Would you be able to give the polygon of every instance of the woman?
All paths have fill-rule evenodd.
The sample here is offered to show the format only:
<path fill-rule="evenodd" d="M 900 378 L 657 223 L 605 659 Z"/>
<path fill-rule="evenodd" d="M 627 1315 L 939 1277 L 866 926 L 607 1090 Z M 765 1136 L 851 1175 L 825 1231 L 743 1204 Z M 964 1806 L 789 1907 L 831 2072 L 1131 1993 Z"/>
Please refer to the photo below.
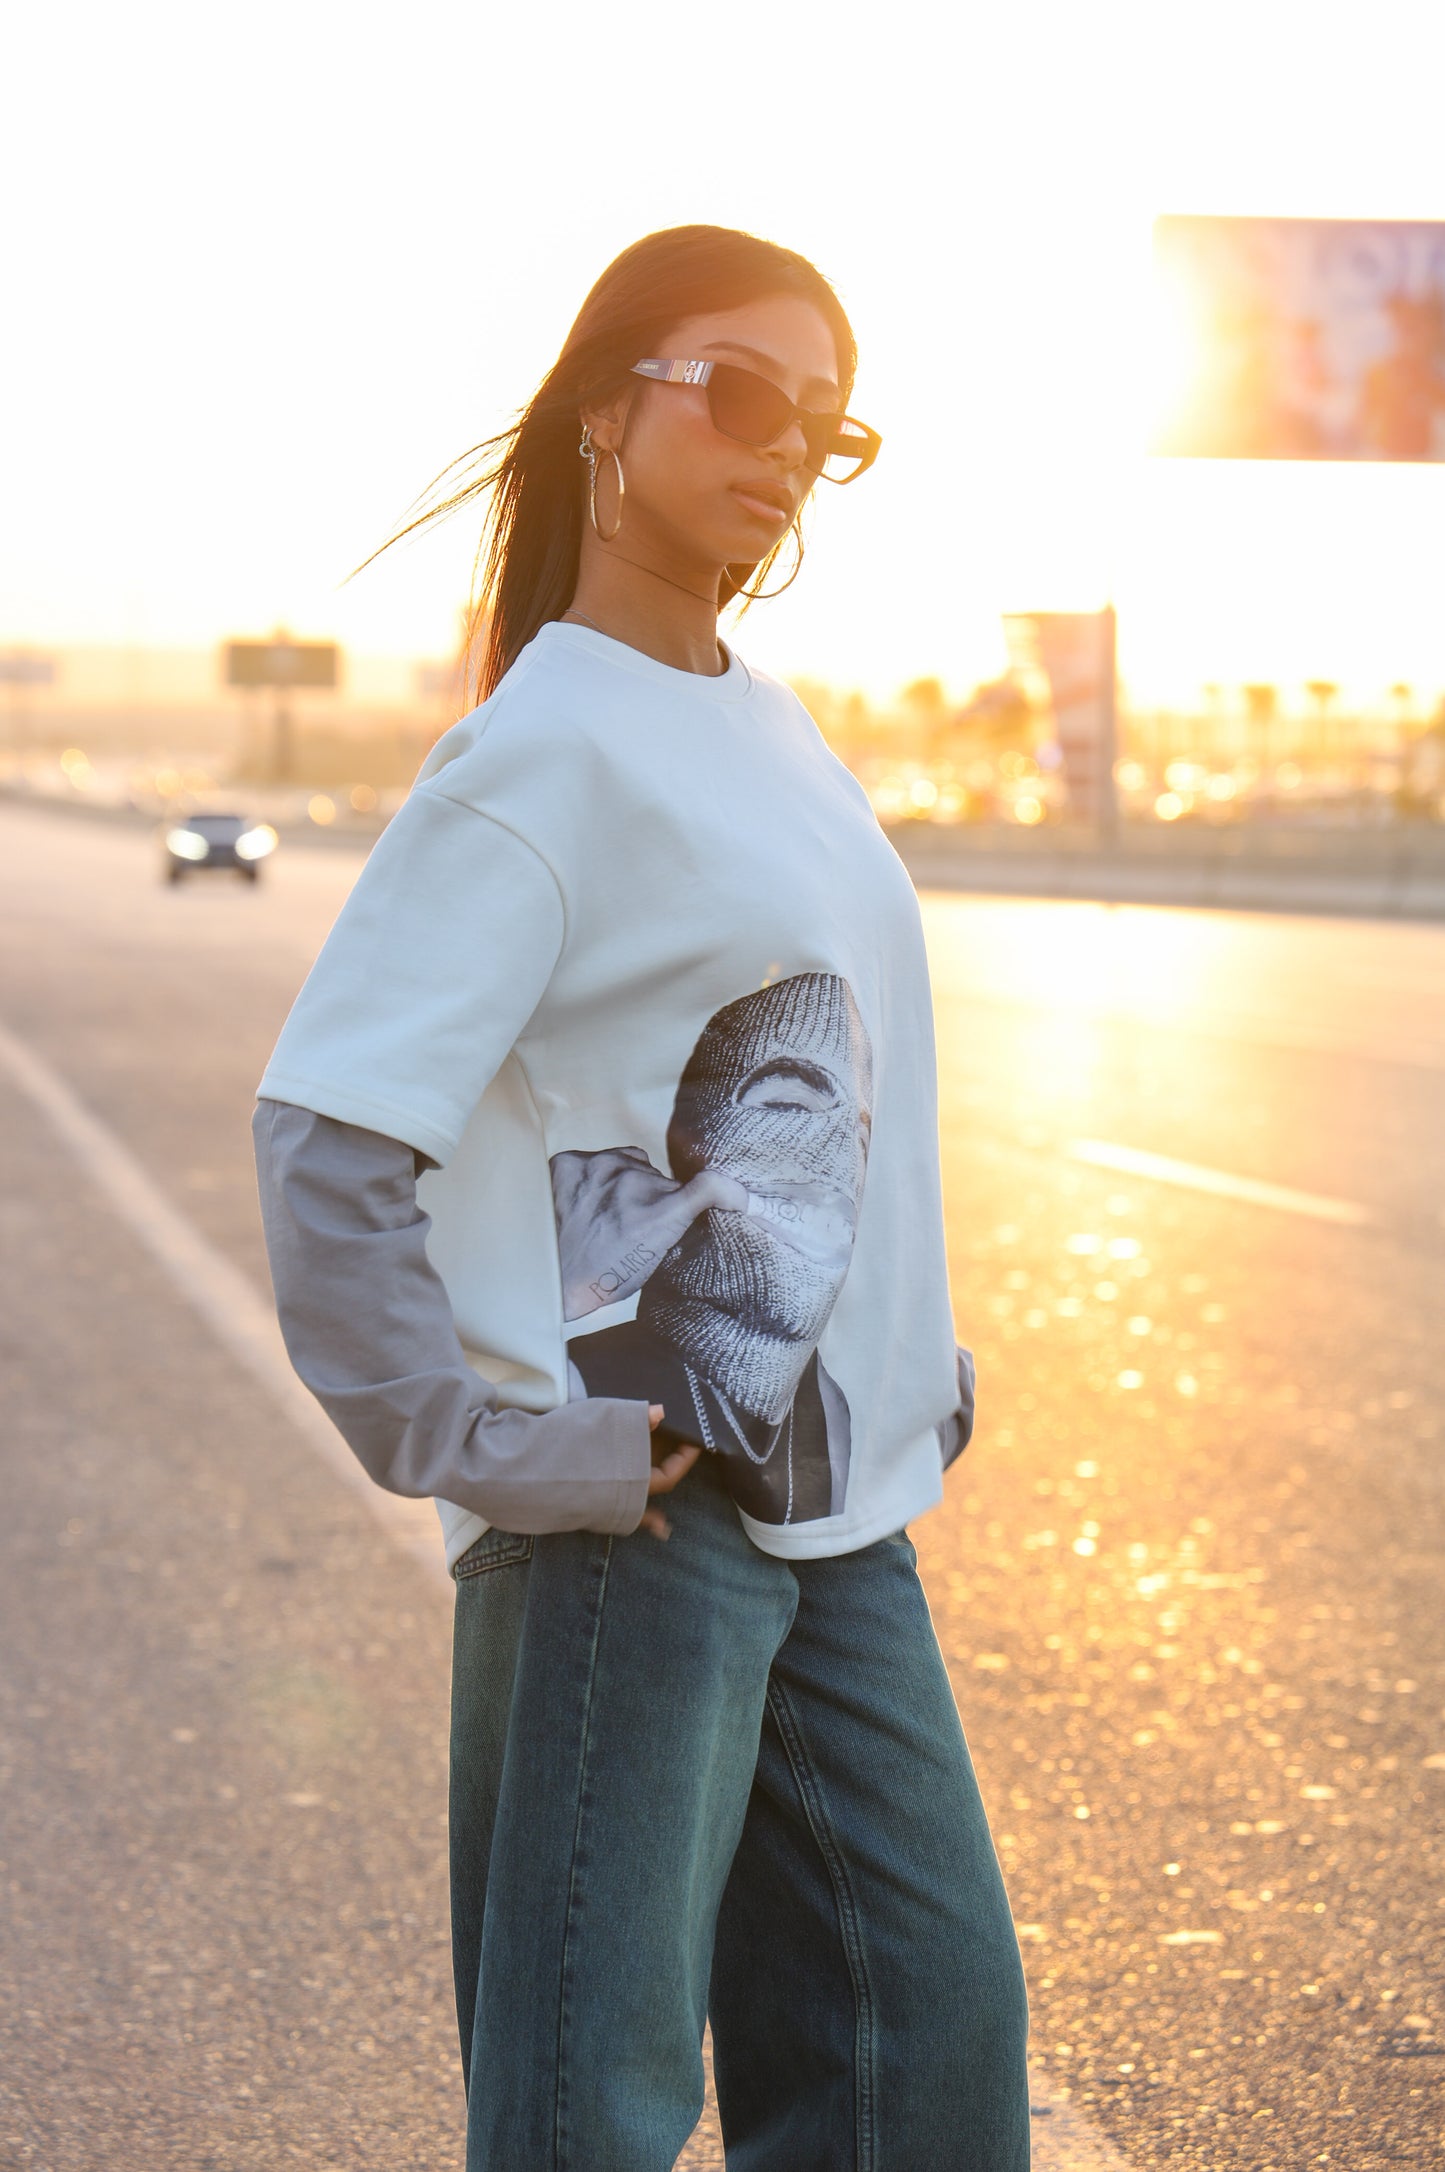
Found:
<path fill-rule="evenodd" d="M 973 1359 L 954 1339 L 940 1189 L 932 1005 L 916 895 L 862 791 L 793 695 L 718 639 L 719 607 L 756 592 L 818 481 L 862 474 L 880 441 L 846 416 L 856 348 L 837 296 L 807 260 L 746 234 L 696 225 L 644 238 L 602 274 L 535 399 L 441 511 L 492 488 L 482 703 L 442 738 L 368 861 L 289 1018 L 259 1089 L 257 1156 L 278 1307 L 294 1363 L 379 1484 L 437 1501 L 456 1585 L 450 1800 L 453 1944 L 471 2172 L 658 2172 L 674 2163 L 703 2105 L 702 2031 L 709 2015 L 727 2163 L 741 2172 L 1021 2172 L 1029 2157 L 1023 1976 L 1004 1888 L 905 1524 L 932 1505 L 973 1424 Z"/>

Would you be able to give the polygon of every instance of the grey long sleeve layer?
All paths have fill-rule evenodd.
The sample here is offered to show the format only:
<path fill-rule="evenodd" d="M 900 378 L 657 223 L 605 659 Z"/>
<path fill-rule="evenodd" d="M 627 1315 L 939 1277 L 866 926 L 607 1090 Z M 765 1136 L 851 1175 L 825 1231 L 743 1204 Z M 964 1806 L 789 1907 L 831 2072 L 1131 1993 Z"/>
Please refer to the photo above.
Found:
<path fill-rule="evenodd" d="M 956 1360 L 959 1401 L 957 1410 L 939 1426 L 940 1453 L 945 1470 L 962 1454 L 972 1438 L 976 1411 L 976 1367 L 972 1351 L 962 1345 L 956 1345 Z"/>
<path fill-rule="evenodd" d="M 263 1099 L 256 1106 L 253 1128 L 263 1223 L 280 1324 L 292 1364 L 377 1483 L 401 1495 L 448 1499 L 506 1530 L 533 1534 L 580 1529 L 622 1535 L 636 1530 L 646 1504 L 652 1441 L 646 1401 L 604 1397 L 575 1400 L 539 1414 L 499 1405 L 496 1388 L 466 1361 L 444 1285 L 425 1252 L 429 1218 L 416 1199 L 416 1177 L 432 1163 L 408 1144 L 282 1101 Z"/>

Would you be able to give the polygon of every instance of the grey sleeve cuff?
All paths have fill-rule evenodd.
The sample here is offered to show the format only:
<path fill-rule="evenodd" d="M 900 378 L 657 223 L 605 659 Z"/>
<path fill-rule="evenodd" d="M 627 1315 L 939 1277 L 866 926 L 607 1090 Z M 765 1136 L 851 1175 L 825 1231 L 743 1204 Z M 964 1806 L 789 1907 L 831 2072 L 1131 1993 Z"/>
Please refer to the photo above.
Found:
<path fill-rule="evenodd" d="M 283 1101 L 264 1099 L 257 1102 L 253 1128 L 262 1217 L 280 1324 L 292 1364 L 377 1483 L 401 1495 L 449 1499 L 501 1529 L 537 1533 L 583 1529 L 623 1536 L 638 1528 L 652 1465 L 647 1402 L 608 1396 L 572 1401 L 540 1414 L 499 1405 L 496 1387 L 466 1362 L 444 1286 L 425 1252 L 429 1218 L 416 1200 L 416 1179 L 428 1158 L 403 1142 Z"/>
<path fill-rule="evenodd" d="M 939 1426 L 941 1458 L 945 1469 L 962 1454 L 972 1437 L 975 1415 L 976 1368 L 973 1353 L 962 1345 L 956 1345 L 956 1361 L 959 1401 L 956 1410 Z"/>

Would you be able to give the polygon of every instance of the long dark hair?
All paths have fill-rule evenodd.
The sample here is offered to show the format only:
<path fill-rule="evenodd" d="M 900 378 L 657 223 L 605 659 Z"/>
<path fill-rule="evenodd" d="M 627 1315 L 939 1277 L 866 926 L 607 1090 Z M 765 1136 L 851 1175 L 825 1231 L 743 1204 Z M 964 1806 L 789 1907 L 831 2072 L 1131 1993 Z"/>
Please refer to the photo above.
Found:
<path fill-rule="evenodd" d="M 474 564 L 466 643 L 467 699 L 485 699 L 540 626 L 560 616 L 571 600 L 578 572 L 585 479 L 578 457 L 579 406 L 620 383 L 640 357 L 659 352 L 672 327 L 693 316 L 722 312 L 777 295 L 801 295 L 816 305 L 834 333 L 843 403 L 851 393 L 857 360 L 855 336 L 838 297 L 825 277 L 804 256 L 740 230 L 693 223 L 654 232 L 625 249 L 600 276 L 586 298 L 549 373 L 512 425 L 452 461 L 414 503 L 424 508 L 398 529 L 363 565 L 405 536 L 487 493 L 490 500 Z M 727 568 L 719 604 L 754 595 L 787 540 L 786 535 L 757 566 Z M 790 533 L 799 564 L 803 551 L 798 523 Z"/>

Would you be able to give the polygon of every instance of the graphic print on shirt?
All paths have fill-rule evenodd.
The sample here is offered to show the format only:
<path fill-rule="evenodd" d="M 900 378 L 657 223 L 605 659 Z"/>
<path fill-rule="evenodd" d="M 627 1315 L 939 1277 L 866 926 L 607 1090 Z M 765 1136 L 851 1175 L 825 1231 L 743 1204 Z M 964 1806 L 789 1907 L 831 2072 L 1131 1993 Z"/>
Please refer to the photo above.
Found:
<path fill-rule="evenodd" d="M 665 1404 L 665 1423 L 722 1457 L 736 1505 L 762 1524 L 800 1523 L 842 1513 L 851 1457 L 847 1400 L 818 1357 L 817 1346 L 850 1264 L 872 1124 L 873 1060 L 870 1039 L 849 983 L 835 974 L 809 972 L 771 983 L 722 1007 L 708 1020 L 681 1075 L 666 1136 L 668 1170 L 662 1173 L 635 1144 L 550 1157 L 567 1322 L 639 1294 L 635 1319 L 570 1338 L 571 1395 L 624 1396 Z"/>

